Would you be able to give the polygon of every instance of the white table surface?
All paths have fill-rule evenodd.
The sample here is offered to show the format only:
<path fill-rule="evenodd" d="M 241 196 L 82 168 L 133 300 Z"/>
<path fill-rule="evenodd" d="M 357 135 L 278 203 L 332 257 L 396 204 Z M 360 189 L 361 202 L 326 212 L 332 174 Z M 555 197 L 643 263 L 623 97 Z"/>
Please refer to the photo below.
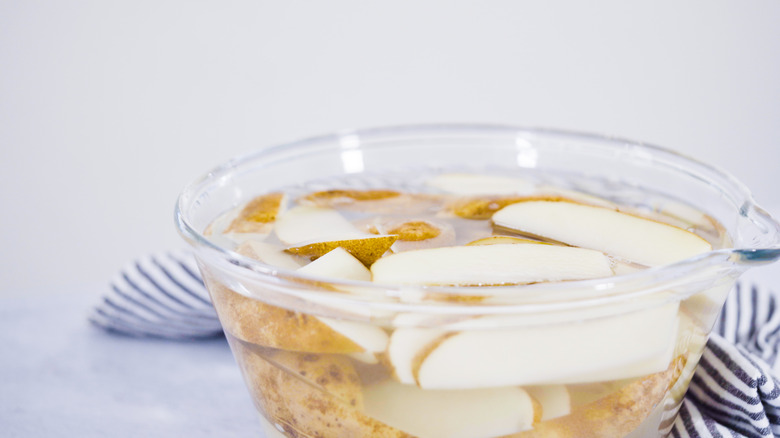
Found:
<path fill-rule="evenodd" d="M 132 338 L 105 333 L 86 322 L 89 311 L 104 290 L 74 290 L 48 295 L 0 298 L 0 399 L 0 437 L 192 437 L 263 437 L 255 411 L 228 346 L 224 338 L 195 342 L 178 342 Z"/>
<path fill-rule="evenodd" d="M 87 323 L 87 314 L 106 289 L 96 285 L 93 290 L 76 290 L 26 296 L 0 297 L 0 375 L 6 376 L 0 380 L 0 435 L 12 437 L 49 437 L 53 436 L 110 437 L 263 437 L 249 396 L 227 344 L 223 338 L 196 342 L 179 342 L 132 338 L 105 333 Z M 780 287 L 780 266 L 772 265 L 749 271 L 742 279 L 779 291 Z"/>

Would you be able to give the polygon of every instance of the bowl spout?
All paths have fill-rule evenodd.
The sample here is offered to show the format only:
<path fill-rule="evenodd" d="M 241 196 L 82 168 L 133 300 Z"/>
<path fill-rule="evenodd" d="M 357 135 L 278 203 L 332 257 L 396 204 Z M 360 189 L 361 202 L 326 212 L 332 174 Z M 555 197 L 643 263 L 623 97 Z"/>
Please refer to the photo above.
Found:
<path fill-rule="evenodd" d="M 780 260 L 780 224 L 766 211 L 751 201 L 747 201 L 740 209 L 741 218 L 738 230 L 738 241 L 737 248 L 733 252 L 735 262 L 744 265 L 762 265 Z"/>

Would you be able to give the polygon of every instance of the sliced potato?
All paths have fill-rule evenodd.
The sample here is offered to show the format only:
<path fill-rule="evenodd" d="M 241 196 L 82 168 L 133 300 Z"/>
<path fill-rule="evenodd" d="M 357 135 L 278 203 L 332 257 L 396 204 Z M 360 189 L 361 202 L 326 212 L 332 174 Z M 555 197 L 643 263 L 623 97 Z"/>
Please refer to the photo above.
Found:
<path fill-rule="evenodd" d="M 461 218 L 473 220 L 486 220 L 491 218 L 494 213 L 509 205 L 520 202 L 527 201 L 528 197 L 514 197 L 487 197 L 462 199 L 455 201 L 447 206 L 447 210 L 456 216 Z"/>
<path fill-rule="evenodd" d="M 230 334 L 243 341 L 263 346 L 294 351 L 317 353 L 357 353 L 367 351 L 350 338 L 334 330 L 327 324 L 315 316 L 289 310 L 246 297 L 218 284 L 211 284 L 210 290 L 223 327 Z"/>
<path fill-rule="evenodd" d="M 629 384 L 618 390 L 598 400 L 573 411 L 570 415 L 538 423 L 532 430 L 506 436 L 502 438 L 540 438 L 625 437 L 640 427 L 642 423 L 661 403 L 667 390 L 677 377 L 677 362 L 675 359 L 666 370 L 646 377 Z"/>
<path fill-rule="evenodd" d="M 444 200 L 442 196 L 436 195 L 398 192 L 393 190 L 373 189 L 364 190 L 344 189 L 338 189 L 312 193 L 300 199 L 299 204 L 304 205 L 335 208 L 363 213 L 380 214 L 394 214 L 401 212 L 412 214 L 433 213 L 439 209 Z"/>
<path fill-rule="evenodd" d="M 253 233 L 266 233 L 270 231 L 273 223 L 286 206 L 287 199 L 286 195 L 280 192 L 275 192 L 259 196 L 249 201 L 227 228 L 224 232 Z"/>
<path fill-rule="evenodd" d="M 512 387 L 447 391 L 441 390 L 421 390 L 415 386 L 401 384 L 391 380 L 365 387 L 364 392 L 366 414 L 386 424 L 419 437 L 430 438 L 489 438 L 530 429 L 538 415 L 535 411 L 538 407 L 522 388 Z"/>
<path fill-rule="evenodd" d="M 619 258 L 649 266 L 656 266 L 676 262 L 711 250 L 712 246 L 705 240 L 693 233 L 665 224 L 605 208 L 583 205 L 570 202 L 531 201 L 513 204 L 496 213 L 492 219 L 496 227 L 535 237 L 552 240 L 584 248 L 596 249 Z"/>
<path fill-rule="evenodd" d="M 304 242 L 319 242 L 337 240 L 342 240 L 365 237 L 366 233 L 362 232 L 335 210 L 331 209 L 305 205 L 293 207 L 278 217 L 275 228 L 276 235 L 280 241 L 288 245 L 294 245 Z"/>
<path fill-rule="evenodd" d="M 236 354 L 256 403 L 269 423 L 280 426 L 288 436 L 354 437 L 405 438 L 412 438 L 410 435 L 380 422 L 362 413 L 352 402 L 355 395 L 352 379 L 355 375 L 354 370 L 348 366 L 348 361 L 332 357 L 316 359 L 317 364 L 311 367 L 297 361 L 292 361 L 291 365 L 300 365 L 299 371 L 307 371 L 326 378 L 326 382 L 313 381 L 274 362 L 274 355 L 268 359 L 236 342 L 233 348 L 237 350 Z M 339 378 L 333 377 L 332 370 Z"/>
<path fill-rule="evenodd" d="M 520 178 L 460 173 L 449 173 L 438 175 L 430 178 L 426 184 L 447 193 L 469 196 L 492 195 L 525 194 L 530 193 L 536 188 L 534 184 L 526 180 Z"/>
<path fill-rule="evenodd" d="M 404 218 L 382 217 L 376 217 L 368 225 L 378 234 L 399 236 L 397 241 L 390 247 L 392 252 L 401 252 L 420 249 L 451 246 L 455 244 L 456 238 L 453 226 L 446 222 L 436 219 L 408 217 Z"/>
<path fill-rule="evenodd" d="M 315 192 L 304 196 L 300 201 L 309 202 L 321 206 L 331 206 L 341 204 L 346 204 L 354 202 L 367 201 L 371 201 L 399 197 L 401 193 L 394 190 L 370 189 L 363 190 L 351 189 L 334 189 L 330 190 Z"/>
<path fill-rule="evenodd" d="M 525 243 L 530 244 L 550 244 L 549 242 L 545 242 L 541 241 L 522 238 L 511 236 L 498 235 L 494 235 L 473 241 L 466 244 L 468 246 L 488 245 L 503 244 L 521 244 Z"/>
<path fill-rule="evenodd" d="M 566 386 L 559 384 L 549 384 L 551 385 L 531 386 L 523 387 L 532 398 L 539 402 L 542 409 L 541 421 L 545 421 L 571 414 L 571 397 Z"/>
<path fill-rule="evenodd" d="M 303 380 L 339 399 L 350 406 L 359 409 L 363 409 L 363 396 L 360 378 L 351 361 L 342 355 L 326 354 L 300 353 L 285 351 L 273 351 L 269 350 L 268 361 L 279 368 L 296 375 Z"/>
<path fill-rule="evenodd" d="M 415 327 L 398 327 L 391 333 L 385 357 L 388 365 L 392 372 L 395 379 L 404 384 L 416 384 L 413 370 L 417 363 L 418 357 L 431 344 L 446 334 L 445 330 L 437 328 Z M 394 318 L 394 325 L 416 325 L 426 320 L 429 316 L 414 314 L 400 314 Z"/>
<path fill-rule="evenodd" d="M 359 237 L 348 239 L 320 241 L 304 244 L 287 248 L 286 251 L 292 254 L 309 257 L 315 259 L 324 255 L 337 248 L 342 248 L 359 260 L 366 266 L 370 266 L 384 254 L 389 250 L 398 237 L 395 235 L 367 235 Z"/>
<path fill-rule="evenodd" d="M 371 281 L 371 273 L 362 262 L 357 259 L 344 249 L 340 247 L 337 247 L 326 254 L 305 266 L 301 267 L 297 271 L 305 274 L 326 277 L 336 279 L 341 279 L 363 281 Z M 288 254 L 285 254 L 289 257 L 295 257 Z"/>
<path fill-rule="evenodd" d="M 469 286 L 474 285 L 499 285 L 594 278 L 611 276 L 612 272 L 609 260 L 600 252 L 584 249 L 549 245 L 527 244 L 500 244 L 494 245 L 448 247 L 408 251 L 391 255 L 380 259 L 371 266 L 373 282 L 388 284 L 451 285 Z"/>
<path fill-rule="evenodd" d="M 672 358 L 677 332 L 678 302 L 658 306 L 654 308 L 606 317 L 597 317 L 580 321 L 563 322 L 502 329 L 457 331 L 448 333 L 419 353 L 413 373 L 419 386 L 425 389 L 454 389 L 516 385 L 531 385 L 586 382 L 602 378 L 602 374 L 608 374 L 607 380 L 642 376 L 663 370 Z M 501 327 L 502 318 L 492 323 L 491 317 L 475 318 L 487 327 Z"/>
<path fill-rule="evenodd" d="M 291 270 L 295 270 L 301 267 L 303 263 L 301 258 L 295 256 L 285 252 L 283 247 L 260 241 L 250 240 L 239 246 L 236 250 L 238 253 L 262 262 L 272 266 L 278 267 Z"/>

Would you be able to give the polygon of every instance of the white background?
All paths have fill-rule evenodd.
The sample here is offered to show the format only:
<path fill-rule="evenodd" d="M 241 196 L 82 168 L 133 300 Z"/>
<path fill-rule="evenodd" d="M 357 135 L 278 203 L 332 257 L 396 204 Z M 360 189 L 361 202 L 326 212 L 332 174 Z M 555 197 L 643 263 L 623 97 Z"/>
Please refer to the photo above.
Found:
<path fill-rule="evenodd" d="M 488 122 L 554 127 L 617 135 L 669 147 L 727 169 L 752 188 L 759 202 L 780 212 L 780 0 L 728 1 L 581 2 L 572 0 L 537 2 L 503 1 L 457 2 L 439 0 L 387 2 L 199 1 L 0 1 L 0 294 L 54 293 L 107 282 L 119 268 L 140 254 L 183 246 L 172 224 L 173 201 L 184 184 L 233 156 L 263 146 L 341 129 L 418 122 Z"/>

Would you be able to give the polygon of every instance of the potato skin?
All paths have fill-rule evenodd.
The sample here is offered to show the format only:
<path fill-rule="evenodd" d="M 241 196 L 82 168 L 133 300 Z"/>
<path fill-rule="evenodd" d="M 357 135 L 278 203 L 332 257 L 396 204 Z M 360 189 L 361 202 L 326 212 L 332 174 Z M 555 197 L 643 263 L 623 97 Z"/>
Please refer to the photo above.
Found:
<path fill-rule="evenodd" d="M 682 356 L 672 361 L 668 369 L 629 384 L 617 391 L 587 405 L 580 407 L 567 416 L 539 423 L 531 430 L 503 437 L 501 438 L 621 438 L 635 430 L 649 416 L 651 412 L 663 399 L 667 391 L 680 375 Z"/>
<path fill-rule="evenodd" d="M 375 420 L 361 413 L 359 409 L 362 404 L 362 395 L 357 374 L 349 359 L 333 355 L 301 354 L 296 355 L 286 352 L 272 353 L 267 358 L 253 348 L 248 348 L 240 342 L 233 340 L 232 345 L 258 409 L 270 422 L 281 426 L 285 435 L 296 438 L 316 437 L 321 438 L 364 437 L 391 438 L 413 438 L 412 436 Z"/>
<path fill-rule="evenodd" d="M 289 310 L 246 297 L 223 286 L 216 282 L 210 282 L 209 287 L 214 304 L 224 329 L 236 338 L 249 343 L 284 350 L 314 353 L 341 353 L 345 354 L 363 352 L 363 348 L 348 338 L 334 331 L 315 316 Z"/>

